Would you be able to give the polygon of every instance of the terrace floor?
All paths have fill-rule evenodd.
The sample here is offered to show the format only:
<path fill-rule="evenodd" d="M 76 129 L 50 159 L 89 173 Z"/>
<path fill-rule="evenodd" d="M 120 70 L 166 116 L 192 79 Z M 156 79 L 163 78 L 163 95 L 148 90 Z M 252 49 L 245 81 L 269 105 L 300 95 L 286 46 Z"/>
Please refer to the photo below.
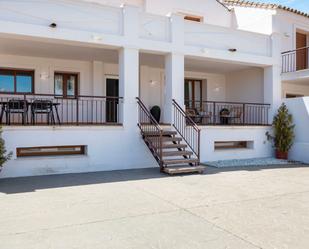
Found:
<path fill-rule="evenodd" d="M 309 167 L 298 165 L 218 169 L 208 167 L 204 175 L 192 175 L 169 177 L 158 173 L 158 169 L 135 170 L 22 178 L 0 180 L 0 249 L 70 248 L 91 249 L 100 248 L 125 249 L 151 248 L 158 249 L 233 248 L 237 249 L 252 248 L 265 248 L 296 249 L 309 247 Z"/>

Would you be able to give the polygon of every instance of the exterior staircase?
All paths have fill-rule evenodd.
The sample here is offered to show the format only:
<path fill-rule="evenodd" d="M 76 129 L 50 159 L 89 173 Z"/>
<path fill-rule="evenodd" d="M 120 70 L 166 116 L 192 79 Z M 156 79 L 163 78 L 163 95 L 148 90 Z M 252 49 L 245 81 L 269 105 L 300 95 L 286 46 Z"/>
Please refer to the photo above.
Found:
<path fill-rule="evenodd" d="M 198 153 L 196 153 L 195 149 L 189 142 L 185 135 L 181 133 L 175 124 L 169 128 L 163 129 L 156 121 L 139 98 L 137 98 L 139 109 L 139 121 L 138 125 L 141 131 L 142 138 L 158 163 L 160 167 L 160 171 L 171 175 L 175 174 L 192 173 L 203 173 L 204 167 L 200 166 L 199 153 L 199 144 L 198 145 Z M 197 130 L 197 138 L 193 141 L 199 143 L 199 130 Z M 190 131 L 190 127 L 185 117 L 184 121 L 188 126 Z M 196 130 L 197 126 L 194 127 Z"/>

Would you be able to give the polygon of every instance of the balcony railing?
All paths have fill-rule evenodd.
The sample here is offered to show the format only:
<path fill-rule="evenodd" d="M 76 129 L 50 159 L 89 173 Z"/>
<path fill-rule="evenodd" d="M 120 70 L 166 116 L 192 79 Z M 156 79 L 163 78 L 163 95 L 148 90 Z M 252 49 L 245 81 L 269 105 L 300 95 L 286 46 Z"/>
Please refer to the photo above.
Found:
<path fill-rule="evenodd" d="M 308 61 L 309 57 L 309 47 L 303 47 L 305 48 L 300 48 L 295 50 L 287 51 L 283 53 L 282 54 L 282 73 L 286 73 L 298 71 L 306 69 L 309 69 L 308 65 L 309 65 Z"/>
<path fill-rule="evenodd" d="M 49 94 L 6 94 L 0 93 L 0 123 L 3 125 L 80 125 L 93 125 L 116 124 L 122 124 L 119 115 L 121 111 L 123 101 L 121 97 L 92 96 L 80 95 L 75 98 L 63 98 L 62 96 Z"/>
<path fill-rule="evenodd" d="M 185 101 L 187 115 L 189 115 L 193 121 L 199 125 L 269 125 L 269 114 L 270 106 L 269 104 L 251 103 L 225 102 L 203 101 Z"/>

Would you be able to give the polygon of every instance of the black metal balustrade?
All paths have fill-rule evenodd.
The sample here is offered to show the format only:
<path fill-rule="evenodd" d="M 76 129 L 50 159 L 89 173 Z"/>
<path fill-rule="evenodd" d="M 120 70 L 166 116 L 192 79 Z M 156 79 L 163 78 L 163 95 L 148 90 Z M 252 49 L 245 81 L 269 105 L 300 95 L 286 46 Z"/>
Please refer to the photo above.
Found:
<path fill-rule="evenodd" d="M 286 73 L 309 69 L 309 65 L 308 61 L 309 55 L 309 47 L 303 47 L 305 48 L 300 48 L 295 50 L 287 51 L 282 53 L 282 73 Z"/>
<path fill-rule="evenodd" d="M 138 127 L 140 128 L 141 132 L 151 151 L 152 152 L 161 168 L 163 167 L 163 160 L 162 149 L 163 139 L 162 141 L 163 135 L 163 130 L 158 123 L 145 106 L 141 100 L 137 97 L 139 119 L 138 120 Z"/>
<path fill-rule="evenodd" d="M 203 101 L 185 101 L 186 113 L 193 121 L 199 125 L 269 125 L 269 114 L 270 106 L 269 104 L 249 103 L 227 102 Z"/>
<path fill-rule="evenodd" d="M 196 123 L 195 122 L 182 108 L 174 99 L 172 103 L 173 105 L 173 116 L 174 114 L 173 126 L 190 148 L 197 158 L 199 161 L 200 159 L 200 130 Z"/>
<path fill-rule="evenodd" d="M 0 93 L 0 122 L 4 125 L 93 125 L 116 124 L 121 124 L 119 117 L 123 102 L 121 97 L 92 96 L 80 95 L 75 98 L 63 98 L 62 96 L 49 94 L 6 94 Z"/>

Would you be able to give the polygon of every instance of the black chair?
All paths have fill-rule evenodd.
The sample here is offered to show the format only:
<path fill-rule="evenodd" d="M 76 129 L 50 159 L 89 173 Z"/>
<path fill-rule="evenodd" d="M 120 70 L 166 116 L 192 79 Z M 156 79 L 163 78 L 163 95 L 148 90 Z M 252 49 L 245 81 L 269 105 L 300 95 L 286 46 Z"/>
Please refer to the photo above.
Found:
<path fill-rule="evenodd" d="M 47 117 L 47 124 L 50 124 L 50 121 L 52 121 L 52 124 L 55 124 L 55 121 L 53 113 L 53 105 L 52 101 L 48 100 L 34 100 L 31 104 L 31 121 L 34 126 L 36 119 L 36 115 L 46 115 Z"/>
<path fill-rule="evenodd" d="M 22 124 L 26 124 L 27 121 L 28 123 L 28 104 L 27 100 L 16 99 L 12 99 L 8 101 L 5 108 L 6 118 L 6 124 L 9 125 L 11 124 L 11 114 L 20 114 L 22 117 Z"/>

